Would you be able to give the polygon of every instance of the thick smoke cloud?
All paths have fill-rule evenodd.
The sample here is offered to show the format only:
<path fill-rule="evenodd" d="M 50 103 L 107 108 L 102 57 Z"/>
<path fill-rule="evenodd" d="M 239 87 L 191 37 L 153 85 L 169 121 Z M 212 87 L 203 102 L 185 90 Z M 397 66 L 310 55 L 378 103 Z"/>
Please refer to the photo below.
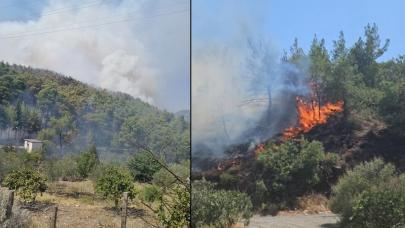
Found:
<path fill-rule="evenodd" d="M 194 48 L 193 55 L 192 114 L 193 152 L 211 152 L 215 155 L 221 156 L 228 145 L 243 143 L 255 143 L 267 139 L 275 134 L 280 133 L 286 126 L 290 126 L 296 121 L 295 96 L 307 94 L 309 90 L 307 86 L 305 68 L 307 64 L 303 63 L 298 67 L 282 60 L 275 47 L 268 42 L 245 39 L 238 39 L 246 42 L 238 42 L 227 47 L 213 44 L 211 48 Z"/>
<path fill-rule="evenodd" d="M 158 0 L 147 1 L 129 0 L 116 1 L 108 0 L 98 2 L 93 0 L 79 1 L 51 0 L 42 10 L 41 17 L 28 21 L 0 21 L 0 59 L 8 62 L 53 70 L 70 76 L 84 82 L 107 89 L 124 92 L 150 103 L 174 111 L 188 108 L 189 86 L 189 1 L 185 0 L 176 1 Z M 98 24 L 106 24 L 101 26 L 92 26 Z M 56 30 L 63 30 L 59 32 L 52 32 Z"/>

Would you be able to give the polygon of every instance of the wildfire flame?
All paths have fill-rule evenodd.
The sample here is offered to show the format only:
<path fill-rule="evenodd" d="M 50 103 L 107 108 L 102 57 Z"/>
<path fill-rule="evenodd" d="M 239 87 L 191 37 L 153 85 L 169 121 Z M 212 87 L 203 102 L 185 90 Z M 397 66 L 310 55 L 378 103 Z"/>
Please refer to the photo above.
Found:
<path fill-rule="evenodd" d="M 339 112 L 343 112 L 343 101 L 339 101 L 335 103 L 331 103 L 329 102 L 322 106 L 318 103 L 313 100 L 309 102 L 304 101 L 302 98 L 298 97 L 296 98 L 297 104 L 297 108 L 298 112 L 299 122 L 297 127 L 290 127 L 286 129 L 283 133 L 283 138 L 286 139 L 294 138 L 296 136 L 301 132 L 307 132 L 317 125 L 326 123 L 328 118 L 333 115 Z"/>
<path fill-rule="evenodd" d="M 257 156 L 265 150 L 265 145 L 263 144 L 258 144 L 256 147 L 255 152 L 254 150 L 255 157 L 259 157 Z"/>

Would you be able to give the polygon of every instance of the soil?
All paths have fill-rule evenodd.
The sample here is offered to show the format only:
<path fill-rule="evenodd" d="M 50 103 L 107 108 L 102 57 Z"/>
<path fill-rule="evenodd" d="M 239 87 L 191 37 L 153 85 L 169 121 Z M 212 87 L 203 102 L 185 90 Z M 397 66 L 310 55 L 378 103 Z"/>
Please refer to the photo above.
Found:
<path fill-rule="evenodd" d="M 82 205 L 76 204 L 78 205 L 58 205 L 58 211 L 57 228 L 89 228 L 120 227 L 121 219 L 117 212 L 110 208 L 106 208 L 97 206 Z M 151 227 L 148 222 L 144 211 L 136 208 L 129 208 L 129 216 L 127 222 L 127 227 Z M 36 226 L 41 227 L 46 224 L 50 224 L 50 219 L 53 214 L 53 205 L 41 211 L 33 212 Z"/>
<path fill-rule="evenodd" d="M 335 228 L 339 227 L 338 225 L 339 217 L 332 213 L 322 213 L 318 214 L 289 214 L 274 216 L 264 216 L 256 215 L 251 218 L 248 227 L 251 228 L 269 228 L 267 227 L 276 228 Z"/>

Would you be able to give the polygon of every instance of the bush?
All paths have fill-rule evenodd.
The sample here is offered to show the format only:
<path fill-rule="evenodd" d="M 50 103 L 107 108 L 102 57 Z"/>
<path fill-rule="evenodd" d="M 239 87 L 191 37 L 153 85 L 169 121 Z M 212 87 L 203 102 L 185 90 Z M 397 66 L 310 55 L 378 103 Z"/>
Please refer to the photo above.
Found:
<path fill-rule="evenodd" d="M 118 207 L 118 201 L 122 196 L 124 192 L 128 192 L 131 199 L 135 196 L 135 192 L 131 174 L 127 170 L 117 167 L 113 166 L 109 166 L 104 169 L 100 178 L 96 182 L 96 192 L 100 194 L 104 198 L 113 200 L 116 208 Z"/>
<path fill-rule="evenodd" d="M 315 187 L 325 175 L 325 173 L 330 173 L 330 170 L 333 165 L 334 160 L 325 155 L 324 149 L 321 143 L 317 141 L 309 142 L 303 139 L 298 142 L 288 141 L 280 145 L 271 145 L 263 152 L 259 156 L 259 162 L 263 164 L 264 169 L 262 178 L 271 200 L 274 203 L 282 203 L 286 202 L 289 204 L 295 203 L 297 197 L 314 190 Z"/>
<path fill-rule="evenodd" d="M 153 185 L 146 185 L 140 193 L 140 194 L 139 198 L 144 201 L 147 202 L 151 203 L 156 201 L 162 196 L 162 192 L 161 191 L 157 186 Z"/>
<path fill-rule="evenodd" d="M 13 171 L 8 175 L 6 177 L 4 181 L 4 185 L 8 187 L 9 189 L 16 190 L 16 192 L 24 201 L 29 203 L 35 201 L 38 192 L 44 192 L 47 188 L 46 179 L 41 176 L 38 172 L 31 169 L 23 169 L 21 170 L 17 170 Z"/>
<path fill-rule="evenodd" d="M 45 167 L 46 173 L 49 179 L 49 180 L 54 181 L 61 179 L 67 181 L 74 181 L 81 180 L 83 179 L 79 171 L 77 162 L 77 158 L 74 156 L 66 156 L 61 159 L 49 160 L 46 162 Z"/>
<path fill-rule="evenodd" d="M 0 149 L 0 180 L 1 180 L 8 174 L 14 170 L 25 168 L 33 169 L 39 167 L 42 161 L 42 153 L 38 152 L 26 153 L 28 152 L 17 152 L 15 148 L 11 146 L 7 146 L 4 148 Z"/>
<path fill-rule="evenodd" d="M 405 226 L 405 195 L 401 194 L 402 193 L 395 189 L 384 189 L 382 190 L 366 191 L 361 194 L 355 201 L 353 207 L 353 214 L 350 220 L 350 225 L 353 227 L 366 227 L 370 228 L 391 227 L 401 227 Z"/>
<path fill-rule="evenodd" d="M 202 181 L 195 181 L 192 186 L 192 203 L 191 207 L 192 213 L 192 227 L 198 227 L 206 225 L 218 227 L 228 227 L 243 220 L 247 223 L 252 215 L 253 207 L 249 197 L 244 193 L 235 191 L 215 190 L 213 184 L 204 180 Z"/>
<path fill-rule="evenodd" d="M 149 182 L 153 179 L 153 175 L 161 168 L 161 165 L 153 159 L 152 155 L 145 151 L 144 151 L 134 155 L 129 161 L 128 163 L 128 167 L 132 174 L 134 178 L 134 180 L 142 182 Z"/>
<path fill-rule="evenodd" d="M 191 218 L 190 217 L 190 189 L 184 186 L 180 185 L 176 185 L 169 189 L 164 192 L 165 197 L 161 196 L 157 201 L 158 206 L 157 215 L 161 223 L 166 227 L 190 227 Z"/>
<path fill-rule="evenodd" d="M 95 145 L 91 145 L 88 150 L 79 155 L 78 159 L 77 160 L 77 167 L 79 175 L 83 178 L 87 178 L 90 173 L 95 167 L 98 163 L 99 165 L 99 160 L 97 152 Z"/>
<path fill-rule="evenodd" d="M 164 168 L 163 168 L 159 170 L 153 175 L 152 183 L 158 186 L 163 187 L 169 187 L 176 183 L 176 178 Z M 185 182 L 190 176 L 190 162 L 188 161 L 184 161 L 183 163 L 179 164 L 173 164 L 168 167 L 169 169 Z"/>
<path fill-rule="evenodd" d="M 353 206 L 358 197 L 366 190 L 377 189 L 391 182 L 395 172 L 394 166 L 385 163 L 380 159 L 375 159 L 375 160 L 358 165 L 353 170 L 349 170 L 345 175 L 340 178 L 336 186 L 333 187 L 330 202 L 330 206 L 333 212 L 341 214 L 343 224 L 348 223 L 353 214 Z"/>

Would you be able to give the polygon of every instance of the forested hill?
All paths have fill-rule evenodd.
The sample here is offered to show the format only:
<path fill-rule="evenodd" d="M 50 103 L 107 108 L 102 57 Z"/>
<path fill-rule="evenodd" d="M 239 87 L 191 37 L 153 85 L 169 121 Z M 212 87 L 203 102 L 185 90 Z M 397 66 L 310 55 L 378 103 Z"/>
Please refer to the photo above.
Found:
<path fill-rule="evenodd" d="M 125 94 L 92 87 L 74 79 L 51 71 L 4 63 L 0 61 L 0 144 L 7 144 L 22 145 L 23 138 L 37 138 L 45 141 L 45 149 L 48 154 L 73 153 L 79 151 L 84 147 L 90 144 L 96 144 L 97 148 L 102 148 L 120 153 L 126 151 L 136 151 L 139 145 L 146 145 L 162 155 L 169 161 L 181 160 L 189 156 L 189 125 L 182 116 L 176 116 Z"/>

